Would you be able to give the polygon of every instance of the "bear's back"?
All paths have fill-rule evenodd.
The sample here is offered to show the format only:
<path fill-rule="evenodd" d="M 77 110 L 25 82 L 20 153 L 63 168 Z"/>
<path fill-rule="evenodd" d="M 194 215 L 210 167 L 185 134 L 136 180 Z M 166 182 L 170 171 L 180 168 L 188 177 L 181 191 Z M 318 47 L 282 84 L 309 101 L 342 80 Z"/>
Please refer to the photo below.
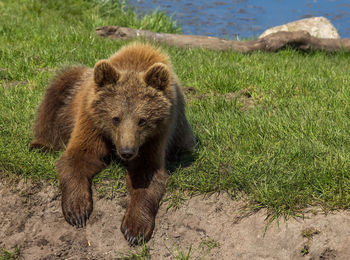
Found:
<path fill-rule="evenodd" d="M 112 56 L 110 58 L 110 62 L 118 69 L 122 71 L 131 71 L 140 72 L 145 71 L 151 66 L 155 63 L 159 62 L 165 64 L 170 68 L 171 67 L 169 59 L 166 54 L 162 53 L 161 51 L 150 45 L 139 43 L 135 43 L 124 47 L 121 49 Z"/>

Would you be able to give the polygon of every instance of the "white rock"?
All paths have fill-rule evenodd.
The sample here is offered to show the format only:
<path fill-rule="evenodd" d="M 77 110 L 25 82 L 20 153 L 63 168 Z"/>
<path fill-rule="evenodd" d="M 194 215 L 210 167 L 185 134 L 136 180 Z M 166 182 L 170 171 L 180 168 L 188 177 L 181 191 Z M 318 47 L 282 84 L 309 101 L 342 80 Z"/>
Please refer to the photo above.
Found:
<path fill-rule="evenodd" d="M 322 38 L 332 38 L 339 39 L 340 37 L 336 29 L 327 18 L 323 17 L 311 17 L 313 18 L 308 18 L 292 22 L 282 25 L 278 26 L 268 29 L 258 37 L 261 38 L 273 33 L 281 31 L 285 31 L 292 32 L 301 30 L 306 31 L 315 37 Z"/>

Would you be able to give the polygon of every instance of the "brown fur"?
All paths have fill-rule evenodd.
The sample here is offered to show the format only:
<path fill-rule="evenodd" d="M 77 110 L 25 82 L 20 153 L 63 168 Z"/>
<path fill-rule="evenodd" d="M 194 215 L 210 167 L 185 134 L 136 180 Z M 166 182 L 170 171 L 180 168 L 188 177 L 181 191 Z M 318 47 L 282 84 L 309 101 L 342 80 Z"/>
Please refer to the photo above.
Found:
<path fill-rule="evenodd" d="M 185 116 L 185 104 L 182 92 L 169 60 L 160 50 L 145 44 L 132 44 L 121 49 L 109 59 L 98 61 L 93 69 L 79 67 L 63 71 L 53 82 L 49 88 L 39 109 L 35 129 L 35 139 L 30 148 L 57 149 L 68 146 L 57 164 L 62 194 L 62 208 L 65 219 L 71 224 L 79 227 L 84 226 L 93 209 L 91 191 L 91 179 L 106 166 L 102 159 L 115 149 L 117 153 L 127 164 L 127 181 L 130 197 L 130 201 L 121 225 L 121 230 L 128 241 L 133 245 L 142 239 L 149 240 L 153 232 L 158 205 L 164 192 L 167 175 L 165 168 L 165 156 L 171 157 L 178 152 L 192 150 L 194 143 L 193 134 Z"/>

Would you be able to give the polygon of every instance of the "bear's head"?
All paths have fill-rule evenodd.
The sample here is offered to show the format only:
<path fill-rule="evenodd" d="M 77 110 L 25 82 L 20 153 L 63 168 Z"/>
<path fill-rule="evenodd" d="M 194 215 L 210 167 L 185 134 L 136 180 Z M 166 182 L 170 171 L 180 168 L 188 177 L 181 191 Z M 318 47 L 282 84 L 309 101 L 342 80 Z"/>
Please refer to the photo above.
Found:
<path fill-rule="evenodd" d="M 94 112 L 93 112 L 96 124 L 109 139 L 115 144 L 118 155 L 124 160 L 133 160 L 138 154 L 139 148 L 149 141 L 159 138 L 161 134 L 166 134 L 172 119 L 172 96 L 174 91 L 170 85 L 170 72 L 167 66 L 161 63 L 154 63 L 148 70 L 143 72 L 127 71 L 119 71 L 107 60 L 102 60 L 95 65 L 94 70 L 95 99 L 92 103 Z"/>

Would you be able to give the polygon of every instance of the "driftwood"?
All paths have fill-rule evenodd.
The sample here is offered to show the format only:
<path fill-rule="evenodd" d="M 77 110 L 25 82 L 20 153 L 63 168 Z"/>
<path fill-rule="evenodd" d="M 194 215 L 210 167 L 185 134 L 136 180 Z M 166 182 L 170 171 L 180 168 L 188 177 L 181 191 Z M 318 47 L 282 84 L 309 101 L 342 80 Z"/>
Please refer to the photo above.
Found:
<path fill-rule="evenodd" d="M 268 35 L 260 39 L 245 41 L 241 41 L 227 40 L 215 37 L 190 35 L 184 35 L 161 33 L 157 33 L 149 31 L 116 26 L 106 26 L 95 29 L 98 35 L 114 39 L 119 39 L 124 40 L 138 38 L 143 38 L 147 40 L 163 43 L 178 47 L 195 47 L 216 50 L 231 50 L 244 53 L 248 53 L 259 50 L 271 52 L 277 51 L 287 46 L 291 46 L 303 50 L 316 50 L 337 51 L 341 50 L 350 51 L 350 38 L 344 39 L 335 39 L 317 38 L 312 36 L 307 32 L 303 31 L 291 32 L 279 32 Z"/>

